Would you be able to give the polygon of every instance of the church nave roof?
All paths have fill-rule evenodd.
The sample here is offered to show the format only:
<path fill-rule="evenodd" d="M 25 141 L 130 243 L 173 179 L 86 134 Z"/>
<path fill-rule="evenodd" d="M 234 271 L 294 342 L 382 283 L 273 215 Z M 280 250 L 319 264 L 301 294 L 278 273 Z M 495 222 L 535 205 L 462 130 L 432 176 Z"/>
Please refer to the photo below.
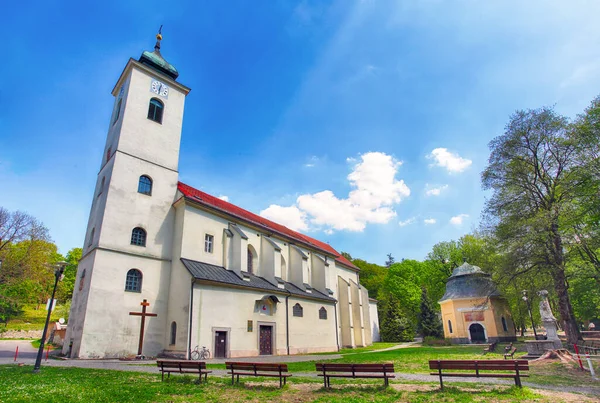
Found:
<path fill-rule="evenodd" d="M 191 200 L 216 209 L 261 227 L 270 232 L 273 232 L 301 243 L 335 256 L 336 262 L 341 264 L 356 271 L 360 270 L 343 256 L 328 244 L 297 232 L 237 206 L 178 181 L 178 190 L 187 198 Z"/>
<path fill-rule="evenodd" d="M 243 272 L 244 276 L 249 278 L 249 281 L 242 280 L 236 273 L 223 267 L 184 258 L 180 258 L 186 268 L 195 279 L 219 283 L 232 286 L 263 290 L 280 293 L 288 293 L 292 295 L 312 299 L 324 300 L 332 302 L 336 301 L 335 299 L 325 295 L 313 288 L 311 293 L 307 293 L 296 286 L 288 282 L 282 281 L 285 287 L 284 289 L 278 288 L 263 278 L 249 273 Z"/>

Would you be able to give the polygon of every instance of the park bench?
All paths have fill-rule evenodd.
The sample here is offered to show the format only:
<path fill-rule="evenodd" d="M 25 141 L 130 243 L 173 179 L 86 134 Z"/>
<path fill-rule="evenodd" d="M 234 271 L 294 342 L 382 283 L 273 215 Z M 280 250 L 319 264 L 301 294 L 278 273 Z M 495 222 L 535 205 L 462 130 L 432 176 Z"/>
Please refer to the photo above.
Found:
<path fill-rule="evenodd" d="M 513 347 L 513 342 L 512 342 L 504 348 L 504 352 L 505 354 L 509 352 L 510 352 L 510 351 Z"/>
<path fill-rule="evenodd" d="M 495 351 L 497 344 L 497 342 L 494 342 L 490 344 L 485 348 L 484 348 L 483 352 L 484 356 L 486 353 Z"/>
<path fill-rule="evenodd" d="M 317 374 L 324 377 L 324 387 L 330 387 L 330 378 L 369 378 L 384 379 L 385 386 L 389 386 L 389 378 L 395 378 L 393 363 L 367 364 L 352 364 L 330 363 L 316 363 L 316 371 L 321 373 Z"/>
<path fill-rule="evenodd" d="M 507 357 L 510 357 L 512 360 L 514 357 L 514 355 L 517 350 L 516 346 L 509 351 L 504 353 L 504 358 L 506 361 Z"/>
<path fill-rule="evenodd" d="M 237 377 L 237 381 L 239 384 L 239 376 L 278 377 L 280 382 L 280 387 L 286 384 L 287 377 L 291 377 L 292 375 L 288 373 L 288 369 L 287 364 L 265 363 L 234 362 L 233 362 L 225 362 L 226 369 L 231 371 L 227 373 L 232 376 L 232 386 L 234 383 L 234 378 Z"/>
<path fill-rule="evenodd" d="M 520 378 L 530 376 L 526 374 L 520 372 L 529 370 L 529 366 L 527 360 L 433 360 L 429 360 L 429 366 L 431 370 L 436 370 L 439 372 L 431 372 L 430 375 L 439 375 L 441 389 L 443 390 L 443 377 L 475 377 L 504 378 L 513 378 L 516 386 L 522 387 Z M 443 372 L 446 370 L 452 370 L 473 371 L 471 372 Z M 481 371 L 505 371 L 502 373 L 492 373 L 486 372 L 482 373 Z"/>
<path fill-rule="evenodd" d="M 162 381 L 164 381 L 164 374 L 167 373 L 170 379 L 170 373 L 197 373 L 199 376 L 199 382 L 203 381 L 202 380 L 202 376 L 203 374 L 206 382 L 207 378 L 207 374 L 213 372 L 206 369 L 206 363 L 202 361 L 176 360 L 157 360 L 157 365 L 162 375 Z"/>
<path fill-rule="evenodd" d="M 594 355 L 600 353 L 600 341 L 586 340 L 582 344 L 584 352 L 590 354 Z"/>

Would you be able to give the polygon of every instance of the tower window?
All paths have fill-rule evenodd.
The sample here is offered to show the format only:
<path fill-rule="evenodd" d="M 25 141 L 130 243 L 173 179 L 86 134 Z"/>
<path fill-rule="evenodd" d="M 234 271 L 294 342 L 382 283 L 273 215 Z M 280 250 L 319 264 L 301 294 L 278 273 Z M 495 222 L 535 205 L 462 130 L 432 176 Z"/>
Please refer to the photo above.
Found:
<path fill-rule="evenodd" d="M 303 310 L 302 306 L 298 303 L 296 303 L 293 307 L 293 316 L 296 317 L 303 317 Z"/>
<path fill-rule="evenodd" d="M 132 230 L 131 241 L 132 246 L 133 245 L 140 246 L 146 246 L 146 232 L 143 228 L 137 227 Z"/>
<path fill-rule="evenodd" d="M 119 99 L 117 104 L 115 116 L 113 121 L 113 125 L 117 122 L 120 116 L 120 112 L 122 101 L 122 99 Z"/>
<path fill-rule="evenodd" d="M 214 238 L 213 235 L 207 234 L 205 234 L 205 252 L 210 253 L 214 252 L 213 251 Z"/>
<path fill-rule="evenodd" d="M 141 292 L 142 280 L 142 274 L 139 270 L 135 269 L 131 269 L 127 272 L 125 288 L 125 291 L 136 292 Z"/>
<path fill-rule="evenodd" d="M 105 184 L 105 177 L 103 177 L 101 181 L 100 187 L 98 193 L 98 197 L 102 194 Z"/>
<path fill-rule="evenodd" d="M 106 158 L 107 163 L 110 159 L 111 155 L 111 148 L 110 146 L 107 150 L 106 157 Z"/>
<path fill-rule="evenodd" d="M 159 100 L 155 98 L 150 99 L 148 114 L 148 119 L 152 120 L 158 123 L 162 124 L 163 113 L 164 107 L 163 103 Z"/>
<path fill-rule="evenodd" d="M 152 187 L 153 183 L 151 178 L 145 175 L 141 175 L 139 179 L 138 188 L 138 192 L 147 195 L 151 195 L 152 191 Z"/>
<path fill-rule="evenodd" d="M 327 311 L 325 307 L 321 307 L 319 310 L 319 319 L 327 320 Z"/>
<path fill-rule="evenodd" d="M 448 326 L 450 335 L 451 334 L 453 333 L 452 324 L 450 320 L 448 320 Z"/>
<path fill-rule="evenodd" d="M 92 228 L 89 238 L 88 246 L 91 246 L 93 242 L 95 233 L 95 228 Z"/>
<path fill-rule="evenodd" d="M 504 332 L 508 332 L 507 322 L 506 321 L 505 317 L 501 317 L 501 319 L 503 330 Z"/>

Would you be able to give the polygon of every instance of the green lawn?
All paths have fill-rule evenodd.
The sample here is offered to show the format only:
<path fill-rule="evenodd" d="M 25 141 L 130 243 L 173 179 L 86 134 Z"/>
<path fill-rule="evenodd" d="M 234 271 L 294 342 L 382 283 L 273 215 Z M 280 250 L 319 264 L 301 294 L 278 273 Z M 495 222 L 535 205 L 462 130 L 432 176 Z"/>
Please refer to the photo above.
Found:
<path fill-rule="evenodd" d="M 437 359 L 444 360 L 452 359 L 475 360 L 503 359 L 503 345 L 494 353 L 482 354 L 483 346 L 462 346 L 432 347 L 418 346 L 380 352 L 347 353 L 341 358 L 329 361 L 325 355 L 320 361 L 347 363 L 362 363 L 393 362 L 396 372 L 404 373 L 429 374 L 428 361 Z M 579 371 L 574 365 L 568 366 L 557 363 L 549 363 L 542 365 L 532 365 L 530 371 L 530 377 L 524 381 L 541 384 L 576 386 L 591 382 L 590 374 Z M 305 362 L 296 362 L 288 364 L 289 371 L 293 373 L 315 373 L 315 360 Z M 208 364 L 209 369 L 225 369 L 224 364 Z M 516 352 L 515 358 L 524 355 L 524 352 Z"/>
<path fill-rule="evenodd" d="M 43 367 L 40 374 L 33 374 L 31 366 L 12 366 L 0 366 L 0 401 L 5 403 L 28 402 L 68 403 L 75 402 L 227 402 L 318 402 L 327 403 L 382 402 L 415 402 L 422 403 L 445 402 L 451 403 L 476 402 L 557 402 L 552 397 L 539 395 L 528 389 L 488 386 L 460 388 L 448 387 L 443 393 L 433 384 L 394 384 L 387 389 L 372 383 L 361 385 L 344 382 L 336 385 L 333 390 L 323 390 L 315 380 L 292 379 L 282 390 L 275 386 L 273 380 L 249 379 L 235 386 L 229 385 L 229 379 L 210 377 L 208 384 L 196 384 L 193 376 L 175 376 L 163 383 L 158 374 L 149 374 L 74 368 Z"/>
<path fill-rule="evenodd" d="M 0 324 L 0 336 L 3 331 L 8 330 L 43 330 L 47 314 L 44 303 L 38 307 L 36 304 L 28 304 L 23 307 L 23 313 L 17 317 L 10 320 L 6 326 Z M 58 321 L 58 319 L 62 317 L 66 319 L 69 314 L 69 305 L 62 304 L 58 304 L 55 308 L 51 315 L 51 323 Z"/>

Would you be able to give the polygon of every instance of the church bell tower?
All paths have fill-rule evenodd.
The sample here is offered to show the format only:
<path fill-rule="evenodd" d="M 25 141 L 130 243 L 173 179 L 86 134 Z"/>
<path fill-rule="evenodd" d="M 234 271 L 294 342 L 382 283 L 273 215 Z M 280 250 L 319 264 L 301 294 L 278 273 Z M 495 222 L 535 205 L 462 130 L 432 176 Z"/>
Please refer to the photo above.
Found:
<path fill-rule="evenodd" d="M 174 66 L 166 61 L 160 52 L 162 35 L 159 31 L 153 52 L 145 51 L 138 60 L 129 60 L 112 91 L 114 106 L 110 118 L 106 142 L 100 166 L 83 248 L 83 256 L 79 264 L 68 327 L 67 338 L 63 352 L 79 358 L 114 357 L 137 354 L 139 334 L 139 318 L 129 315 L 129 311 L 138 311 L 142 300 L 148 300 L 148 309 L 159 316 L 148 320 L 144 339 L 144 355 L 156 356 L 167 346 L 166 319 L 173 236 L 174 214 L 172 206 L 177 193 L 179 152 L 185 99 L 190 89 L 177 81 L 179 73 Z"/>

